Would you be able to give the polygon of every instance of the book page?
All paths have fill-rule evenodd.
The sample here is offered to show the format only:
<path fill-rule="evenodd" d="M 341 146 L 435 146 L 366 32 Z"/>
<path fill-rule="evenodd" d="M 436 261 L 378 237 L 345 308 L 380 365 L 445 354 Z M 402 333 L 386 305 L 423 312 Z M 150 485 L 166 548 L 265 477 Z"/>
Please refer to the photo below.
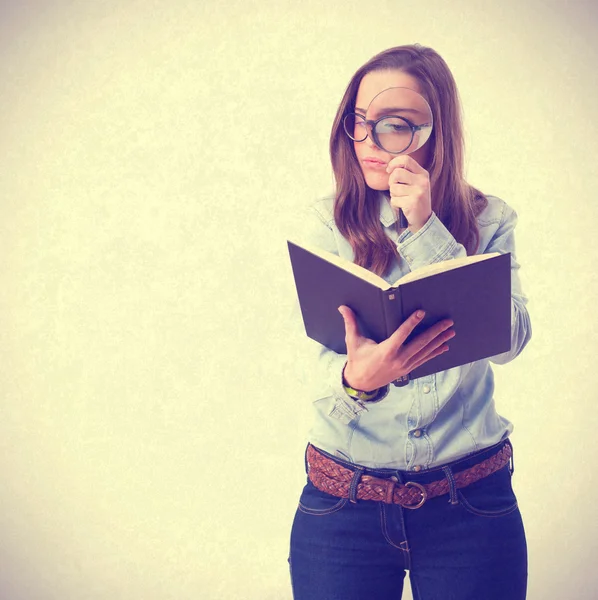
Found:
<path fill-rule="evenodd" d="M 346 271 L 375 286 L 384 291 L 393 287 L 382 278 L 370 271 L 358 265 L 339 256 L 311 245 L 307 245 L 293 240 L 287 240 L 328 262 L 333 264 Z"/>
<path fill-rule="evenodd" d="M 418 280 L 436 274 L 449 271 L 455 269 L 495 257 L 501 254 L 497 252 L 482 254 L 450 259 L 421 267 L 399 279 L 392 287 L 397 287 L 403 284 Z"/>

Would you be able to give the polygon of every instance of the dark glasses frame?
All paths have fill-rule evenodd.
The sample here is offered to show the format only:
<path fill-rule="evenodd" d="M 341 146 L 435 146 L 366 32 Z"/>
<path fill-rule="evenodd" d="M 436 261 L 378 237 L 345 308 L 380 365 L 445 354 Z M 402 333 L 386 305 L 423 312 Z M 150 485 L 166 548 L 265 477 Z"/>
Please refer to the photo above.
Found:
<path fill-rule="evenodd" d="M 343 127 L 346 134 L 350 139 L 358 143 L 365 141 L 369 135 L 379 149 L 392 154 L 399 154 L 410 147 L 417 132 L 431 126 L 429 122 L 421 125 L 416 125 L 407 118 L 397 115 L 385 115 L 375 120 L 368 120 L 361 114 L 352 112 L 347 114 L 343 117 Z M 394 119 L 398 119 L 402 121 L 408 126 L 411 131 L 411 136 L 408 144 L 401 151 L 394 151 L 388 150 L 381 144 L 376 131 L 376 126 L 382 121 L 390 118 Z M 365 126 L 365 134 L 363 138 L 359 139 L 354 137 L 354 130 L 358 117 Z M 353 124 L 353 131 L 349 131 L 350 127 L 347 126 Z"/>

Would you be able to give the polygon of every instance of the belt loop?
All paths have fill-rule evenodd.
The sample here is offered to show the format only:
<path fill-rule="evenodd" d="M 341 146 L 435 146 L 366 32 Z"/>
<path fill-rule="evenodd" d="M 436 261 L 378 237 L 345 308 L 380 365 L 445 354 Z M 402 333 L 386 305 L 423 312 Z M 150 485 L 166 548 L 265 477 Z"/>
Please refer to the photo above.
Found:
<path fill-rule="evenodd" d="M 309 474 L 308 454 L 309 449 L 311 445 L 312 444 L 308 443 L 305 450 L 304 456 L 305 472 Z"/>
<path fill-rule="evenodd" d="M 362 467 L 356 467 L 356 469 L 351 480 L 349 488 L 349 501 L 354 504 L 357 503 L 357 490 L 359 482 L 363 473 L 365 469 Z"/>
<path fill-rule="evenodd" d="M 505 442 L 510 448 L 511 449 L 511 453 L 509 461 L 509 468 L 511 475 L 512 476 L 514 472 L 514 455 L 513 448 L 512 444 L 508 438 L 507 438 Z"/>
<path fill-rule="evenodd" d="M 452 470 L 450 466 L 443 466 L 442 469 L 448 481 L 449 485 L 449 490 L 450 496 L 449 501 L 452 506 L 458 504 L 456 483 L 454 477 Z"/>

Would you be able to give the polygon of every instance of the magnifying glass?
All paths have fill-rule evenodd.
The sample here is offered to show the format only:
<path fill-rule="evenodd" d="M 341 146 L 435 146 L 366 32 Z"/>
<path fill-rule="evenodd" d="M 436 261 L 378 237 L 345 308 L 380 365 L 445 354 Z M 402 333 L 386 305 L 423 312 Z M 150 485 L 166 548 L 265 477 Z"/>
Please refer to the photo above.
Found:
<path fill-rule="evenodd" d="M 429 138 L 433 129 L 433 118 L 431 109 L 425 98 L 417 92 L 409 88 L 401 87 L 394 87 L 383 90 L 372 99 L 366 111 L 366 116 L 355 113 L 351 113 L 345 116 L 343 123 L 347 135 L 356 142 L 364 141 L 369 136 L 376 146 L 388 153 L 396 155 L 411 154 L 423 146 Z M 399 209 L 399 222 L 401 227 L 407 227 L 404 216 Z"/>

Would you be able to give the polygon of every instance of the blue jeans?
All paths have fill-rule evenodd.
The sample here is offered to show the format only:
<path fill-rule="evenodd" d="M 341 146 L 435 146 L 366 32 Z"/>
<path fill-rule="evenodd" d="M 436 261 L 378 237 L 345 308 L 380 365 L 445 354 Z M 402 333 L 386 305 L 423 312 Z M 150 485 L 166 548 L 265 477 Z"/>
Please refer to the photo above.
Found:
<path fill-rule="evenodd" d="M 422 507 L 414 510 L 397 505 L 365 500 L 352 503 L 320 491 L 309 480 L 303 490 L 292 528 L 289 560 L 294 600 L 398 600 L 402 597 L 403 581 L 408 570 L 414 600 L 523 600 L 526 596 L 527 574 L 527 554 L 524 528 L 511 483 L 512 467 L 508 465 L 498 471 L 464 488 L 427 500 Z M 366 469 L 365 473 L 383 478 L 394 476 L 401 482 L 429 483 L 465 469 L 496 453 L 507 441 L 449 464 L 449 475 L 440 467 L 417 473 L 383 469 Z M 351 463 L 326 455 L 340 464 L 351 467 Z"/>

